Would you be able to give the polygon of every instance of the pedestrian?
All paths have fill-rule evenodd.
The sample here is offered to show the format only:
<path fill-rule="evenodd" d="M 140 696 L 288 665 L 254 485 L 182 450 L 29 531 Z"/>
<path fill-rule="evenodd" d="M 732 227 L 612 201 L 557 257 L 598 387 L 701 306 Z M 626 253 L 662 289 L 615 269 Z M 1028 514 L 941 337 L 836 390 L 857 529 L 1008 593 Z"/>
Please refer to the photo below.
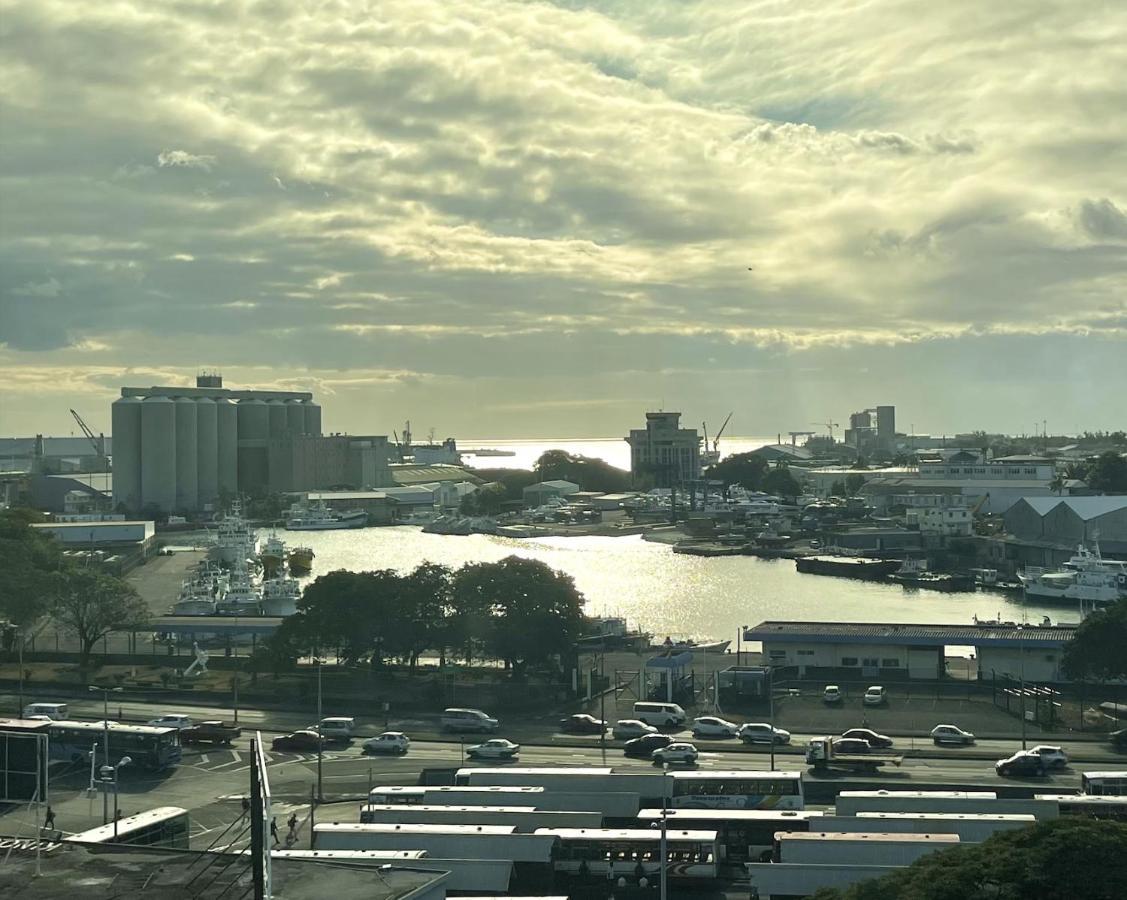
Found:
<path fill-rule="evenodd" d="M 44 827 L 47 831 L 55 828 L 55 812 L 52 807 L 48 805 L 45 818 Z"/>
<path fill-rule="evenodd" d="M 244 816 L 250 812 L 250 801 L 248 797 L 244 796 L 241 801 L 242 809 Z"/>
<path fill-rule="evenodd" d="M 276 817 L 272 817 L 270 824 L 270 831 L 274 846 L 278 846 L 280 844 L 276 820 Z"/>
<path fill-rule="evenodd" d="M 286 841 L 288 845 L 297 840 L 297 833 L 296 835 L 298 820 L 296 812 L 293 812 L 287 821 L 288 831 Z"/>

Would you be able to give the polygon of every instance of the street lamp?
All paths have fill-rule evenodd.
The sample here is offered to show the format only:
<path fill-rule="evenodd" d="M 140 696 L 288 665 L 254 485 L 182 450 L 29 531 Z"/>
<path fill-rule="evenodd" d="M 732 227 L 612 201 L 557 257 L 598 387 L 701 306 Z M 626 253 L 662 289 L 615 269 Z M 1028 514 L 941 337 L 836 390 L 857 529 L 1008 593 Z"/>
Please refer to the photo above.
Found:
<path fill-rule="evenodd" d="M 663 758 L 662 765 L 663 772 L 661 821 L 659 857 L 660 863 L 660 875 L 659 880 L 660 900 L 668 900 L 667 873 L 667 810 L 669 801 L 668 764 Z"/>
<path fill-rule="evenodd" d="M 775 771 L 775 749 L 776 741 L 774 721 L 773 698 L 773 669 L 768 668 L 768 690 L 769 712 L 769 727 L 771 731 L 770 738 L 770 771 Z"/>
<path fill-rule="evenodd" d="M 322 723 L 322 679 L 321 675 L 322 661 L 318 656 L 316 660 L 317 684 L 317 733 L 318 737 L 317 758 L 317 802 L 324 802 L 323 793 L 322 768 L 323 746 Z"/>
<path fill-rule="evenodd" d="M 121 768 L 132 763 L 131 757 L 125 756 L 115 764 L 112 770 L 114 798 L 114 817 L 113 821 L 114 835 L 114 841 L 116 842 L 118 835 L 119 806 L 118 803 L 118 773 Z"/>
<path fill-rule="evenodd" d="M 103 764 L 107 769 L 110 765 L 108 702 L 108 692 L 121 693 L 123 689 L 119 687 L 109 687 L 90 685 L 88 691 L 95 692 L 99 691 L 103 692 L 104 709 L 103 726 Z M 103 789 L 103 824 L 108 823 L 108 797 Z"/>

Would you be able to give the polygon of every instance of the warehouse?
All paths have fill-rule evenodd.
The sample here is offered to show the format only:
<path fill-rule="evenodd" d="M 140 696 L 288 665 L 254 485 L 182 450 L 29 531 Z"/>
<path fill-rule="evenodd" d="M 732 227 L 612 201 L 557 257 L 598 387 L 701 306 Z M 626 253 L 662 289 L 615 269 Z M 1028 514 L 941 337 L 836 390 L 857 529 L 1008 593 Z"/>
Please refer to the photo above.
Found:
<path fill-rule="evenodd" d="M 1004 518 L 1006 532 L 1023 541 L 1048 543 L 1073 550 L 1078 544 L 1098 544 L 1103 554 L 1127 556 L 1127 496 L 1094 496 L 1090 497 L 1031 497 L 1021 499 L 1006 511 Z"/>

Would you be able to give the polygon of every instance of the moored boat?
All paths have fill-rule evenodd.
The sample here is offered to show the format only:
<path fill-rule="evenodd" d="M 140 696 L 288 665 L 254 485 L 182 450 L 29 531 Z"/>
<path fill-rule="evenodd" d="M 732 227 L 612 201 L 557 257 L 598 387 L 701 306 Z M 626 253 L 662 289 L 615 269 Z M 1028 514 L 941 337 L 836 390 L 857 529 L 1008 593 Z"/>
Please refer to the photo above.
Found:
<path fill-rule="evenodd" d="M 307 574 L 311 572 L 315 554 L 312 548 L 305 546 L 291 548 L 287 556 L 287 562 L 291 573 L 298 574 Z"/>
<path fill-rule="evenodd" d="M 299 531 L 334 530 L 357 528 L 365 526 L 368 520 L 368 512 L 361 510 L 351 510 L 339 512 L 331 510 L 323 501 L 292 508 L 286 522 L 286 529 Z"/>
<path fill-rule="evenodd" d="M 795 558 L 796 570 L 801 573 L 826 575 L 867 580 L 880 580 L 893 573 L 901 565 L 899 560 L 862 557 L 815 555 Z"/>

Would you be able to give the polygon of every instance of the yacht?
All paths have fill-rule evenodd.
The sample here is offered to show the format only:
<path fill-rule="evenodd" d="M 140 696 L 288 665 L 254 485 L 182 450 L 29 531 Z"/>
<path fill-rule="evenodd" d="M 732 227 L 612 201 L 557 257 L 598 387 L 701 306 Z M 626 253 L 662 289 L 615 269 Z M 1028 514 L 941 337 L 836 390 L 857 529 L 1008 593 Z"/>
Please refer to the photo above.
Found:
<path fill-rule="evenodd" d="M 315 503 L 291 507 L 289 517 L 286 521 L 286 529 L 291 530 L 337 530 L 363 527 L 367 524 L 368 516 L 367 512 L 362 510 L 353 510 L 338 512 L 329 509 L 322 500 Z"/>
<path fill-rule="evenodd" d="M 1082 612 L 1107 605 L 1127 597 L 1127 562 L 1103 559 L 1096 544 L 1092 550 L 1081 544 L 1074 555 L 1057 570 L 1029 566 L 1019 575 L 1026 599 L 1040 602 L 1079 603 Z"/>

